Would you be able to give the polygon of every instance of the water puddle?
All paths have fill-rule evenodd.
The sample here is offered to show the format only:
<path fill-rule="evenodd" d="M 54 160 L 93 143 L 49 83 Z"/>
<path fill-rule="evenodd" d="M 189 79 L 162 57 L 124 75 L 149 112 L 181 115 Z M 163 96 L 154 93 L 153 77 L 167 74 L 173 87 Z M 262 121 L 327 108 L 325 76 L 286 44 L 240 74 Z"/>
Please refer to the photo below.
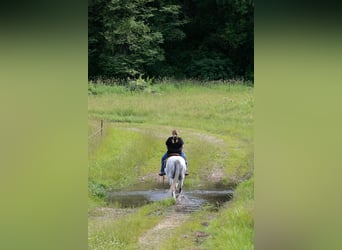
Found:
<path fill-rule="evenodd" d="M 176 212 L 191 212 L 195 211 L 199 209 L 203 206 L 207 204 L 211 204 L 217 207 L 221 205 L 222 203 L 230 200 L 233 196 L 233 190 L 187 190 L 182 193 L 179 201 L 176 206 Z M 134 190 L 126 191 L 113 191 L 108 193 L 107 197 L 107 201 L 118 206 L 122 208 L 126 208 L 139 207 L 148 204 L 152 202 L 163 200 L 171 197 L 168 189 L 153 189 L 155 190 L 133 191 Z"/>

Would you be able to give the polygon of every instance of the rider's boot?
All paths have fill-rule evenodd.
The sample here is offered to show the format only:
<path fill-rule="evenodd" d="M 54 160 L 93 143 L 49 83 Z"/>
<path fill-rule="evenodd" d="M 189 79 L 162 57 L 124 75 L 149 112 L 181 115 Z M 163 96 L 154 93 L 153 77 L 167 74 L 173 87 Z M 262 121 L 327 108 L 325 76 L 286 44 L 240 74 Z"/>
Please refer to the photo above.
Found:
<path fill-rule="evenodd" d="M 166 175 L 165 170 L 165 161 L 164 161 L 161 167 L 161 169 L 159 173 L 159 176 L 163 176 Z"/>

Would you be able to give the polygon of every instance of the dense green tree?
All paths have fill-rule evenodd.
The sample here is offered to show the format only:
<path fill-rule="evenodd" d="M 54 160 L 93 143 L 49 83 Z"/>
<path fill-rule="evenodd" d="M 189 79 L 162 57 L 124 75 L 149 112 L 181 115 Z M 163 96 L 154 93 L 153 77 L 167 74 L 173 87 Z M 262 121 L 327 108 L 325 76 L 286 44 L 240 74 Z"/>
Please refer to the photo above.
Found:
<path fill-rule="evenodd" d="M 228 48 L 227 52 L 231 57 L 234 62 L 235 71 L 237 75 L 241 75 L 248 79 L 253 79 L 254 71 L 254 2 L 251 0 L 222 0 L 219 1 L 226 13 L 225 17 L 227 21 L 226 21 L 221 35 L 220 36 Z"/>
<path fill-rule="evenodd" d="M 188 22 L 183 29 L 187 37 L 178 43 L 174 48 L 166 51 L 166 64 L 173 66 L 174 71 L 170 74 L 186 77 L 214 80 L 219 79 L 228 79 L 236 77 L 242 77 L 253 80 L 253 54 L 254 50 L 253 41 L 253 1 L 239 0 L 184 0 L 182 4 L 182 11 L 187 17 Z"/>
<path fill-rule="evenodd" d="M 103 71 L 100 66 L 100 56 L 106 53 L 106 41 L 104 36 L 105 32 L 105 19 L 107 7 L 109 0 L 91 0 L 88 4 L 88 76 L 89 78 L 98 76 L 103 75 Z"/>
<path fill-rule="evenodd" d="M 112 0 L 105 3 L 105 9 L 102 13 L 101 21 L 103 26 L 101 31 L 101 38 L 104 43 L 104 48 L 97 55 L 98 59 L 97 66 L 102 74 L 108 77 L 119 77 L 117 78 L 134 77 L 143 73 L 143 66 L 151 64 L 155 61 L 164 59 L 163 53 L 159 46 L 163 41 L 162 34 L 158 31 L 152 31 L 148 24 L 148 20 L 152 14 L 150 9 L 146 4 L 152 1 L 148 0 L 135 0 L 131 1 L 121 0 Z"/>
<path fill-rule="evenodd" d="M 119 78 L 126 79 L 130 77 L 136 78 L 140 75 L 160 77 L 169 76 L 174 77 L 193 78 L 206 80 L 229 79 L 238 77 L 253 80 L 253 55 L 254 51 L 253 34 L 253 22 L 254 4 L 252 0 L 134 0 L 127 1 L 123 0 L 94 0 L 89 3 L 89 77 L 95 77 L 102 76 L 110 78 Z"/>
<path fill-rule="evenodd" d="M 162 43 L 179 39 L 185 35 L 178 27 L 181 23 L 178 19 L 179 6 L 175 5 L 165 4 L 161 1 L 145 0 L 112 0 L 106 1 L 102 0 L 92 1 L 89 7 L 89 30 L 89 48 L 90 74 L 121 78 L 133 77 L 134 78 L 146 72 L 146 68 L 160 61 L 164 60 L 164 51 L 161 46 Z"/>

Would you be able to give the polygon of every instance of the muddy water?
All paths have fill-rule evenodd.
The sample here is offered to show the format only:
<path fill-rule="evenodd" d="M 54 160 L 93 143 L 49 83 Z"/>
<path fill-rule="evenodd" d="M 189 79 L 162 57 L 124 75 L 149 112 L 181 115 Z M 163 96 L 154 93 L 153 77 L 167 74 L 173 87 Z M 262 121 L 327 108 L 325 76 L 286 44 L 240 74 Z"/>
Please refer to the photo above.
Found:
<path fill-rule="evenodd" d="M 233 191 L 225 189 L 226 190 L 205 190 L 199 189 L 201 190 L 184 190 L 177 204 L 176 209 L 177 212 L 191 212 L 195 211 L 199 209 L 203 206 L 207 204 L 211 204 L 215 206 L 220 206 L 224 202 L 229 201 L 233 196 Z M 170 191 L 166 188 L 161 189 L 145 190 L 136 191 L 132 190 L 124 191 L 113 191 L 108 193 L 107 197 L 107 201 L 114 204 L 118 205 L 123 208 L 127 208 L 138 207 L 151 203 L 151 202 L 163 200 L 171 197 Z"/>

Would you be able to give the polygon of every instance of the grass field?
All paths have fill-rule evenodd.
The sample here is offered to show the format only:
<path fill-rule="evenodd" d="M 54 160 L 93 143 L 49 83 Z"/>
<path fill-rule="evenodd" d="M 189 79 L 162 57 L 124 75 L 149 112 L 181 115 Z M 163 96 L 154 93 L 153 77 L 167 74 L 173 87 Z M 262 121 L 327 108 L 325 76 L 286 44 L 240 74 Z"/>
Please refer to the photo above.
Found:
<path fill-rule="evenodd" d="M 236 83 L 197 84 L 191 82 L 169 83 L 154 84 L 141 91 L 130 91 L 121 86 L 90 85 L 91 93 L 88 100 L 89 128 L 89 192 L 89 214 L 93 214 L 100 207 L 107 207 L 104 199 L 106 191 L 111 188 L 126 189 L 142 182 L 149 183 L 155 182 L 159 171 L 161 157 L 165 150 L 165 141 L 175 127 L 185 142 L 184 151 L 188 156 L 190 174 L 185 183 L 185 188 L 195 188 L 206 182 L 211 182 L 238 185 L 232 202 L 227 203 L 218 210 L 205 208 L 193 214 L 173 232 L 174 237 L 186 234 L 187 236 L 177 240 L 187 249 L 227 249 L 253 249 L 253 107 L 254 103 L 253 88 L 247 85 Z M 119 218 L 121 222 L 109 225 L 104 221 L 94 219 L 93 215 L 89 220 L 89 249 L 135 249 L 139 249 L 138 237 L 161 220 L 160 206 L 173 206 L 170 202 L 149 205 Z M 124 224 L 136 233 L 134 237 L 124 238 L 118 235 L 118 229 Z M 173 247 L 172 239 L 161 242 L 157 249 L 182 249 Z M 101 119 L 104 120 L 104 136 L 91 136 L 97 131 Z M 153 219 L 142 212 L 146 208 L 149 214 L 154 214 Z M 205 234 L 199 241 L 198 232 Z M 109 246 L 115 242 L 115 248 Z"/>

